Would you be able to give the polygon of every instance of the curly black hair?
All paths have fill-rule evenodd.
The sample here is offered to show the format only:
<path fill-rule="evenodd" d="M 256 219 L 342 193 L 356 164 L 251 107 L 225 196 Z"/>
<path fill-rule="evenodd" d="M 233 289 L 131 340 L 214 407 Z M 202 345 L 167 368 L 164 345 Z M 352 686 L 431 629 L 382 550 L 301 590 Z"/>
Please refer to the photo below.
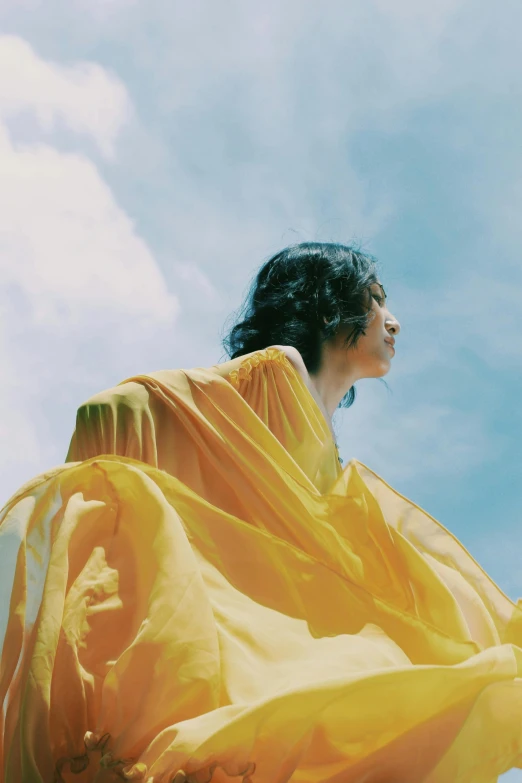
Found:
<path fill-rule="evenodd" d="M 244 303 L 232 317 L 236 322 L 221 342 L 228 356 L 232 359 L 276 344 L 294 346 L 300 353 L 309 373 L 317 372 L 320 363 L 322 343 L 336 334 L 339 328 L 348 326 L 347 347 L 355 346 L 360 336 L 364 334 L 371 317 L 371 303 L 369 292 L 371 284 L 378 281 L 376 259 L 352 247 L 334 243 L 304 242 L 286 248 L 269 259 L 257 273 Z M 353 385 L 338 405 L 345 408 L 353 404 L 356 392 Z"/>

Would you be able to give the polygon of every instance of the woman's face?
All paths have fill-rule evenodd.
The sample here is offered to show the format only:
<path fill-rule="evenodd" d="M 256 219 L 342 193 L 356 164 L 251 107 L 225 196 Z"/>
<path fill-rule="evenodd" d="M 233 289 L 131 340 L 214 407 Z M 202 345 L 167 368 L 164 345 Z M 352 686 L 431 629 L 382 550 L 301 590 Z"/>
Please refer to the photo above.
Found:
<path fill-rule="evenodd" d="M 382 377 L 389 372 L 395 351 L 393 346 L 396 336 L 400 330 L 400 324 L 388 309 L 384 290 L 380 282 L 375 282 L 370 287 L 371 307 L 372 313 L 366 332 L 360 336 L 355 346 L 347 349 L 343 342 L 346 338 L 347 332 L 340 332 L 334 339 L 337 344 L 336 349 L 339 353 L 339 359 L 344 354 L 343 358 L 346 363 L 346 371 L 360 379 Z"/>

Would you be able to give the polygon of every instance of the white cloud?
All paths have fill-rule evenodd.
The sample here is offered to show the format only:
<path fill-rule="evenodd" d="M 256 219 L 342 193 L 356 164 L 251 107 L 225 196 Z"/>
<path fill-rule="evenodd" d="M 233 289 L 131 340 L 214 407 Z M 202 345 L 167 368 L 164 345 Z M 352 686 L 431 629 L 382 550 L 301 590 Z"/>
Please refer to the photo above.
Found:
<path fill-rule="evenodd" d="M 103 314 L 145 316 L 157 323 L 171 320 L 177 309 L 177 301 L 168 291 L 158 267 L 144 241 L 138 236 L 130 219 L 119 206 L 93 163 L 82 153 L 64 153 L 41 143 L 23 146 L 11 140 L 7 127 L 0 124 L 0 266 L 1 273 L 0 288 L 4 293 L 14 288 L 23 297 L 31 319 L 39 325 L 76 325 Z M 94 63 L 64 67 L 42 61 L 22 39 L 0 36 L 0 118 L 13 118 L 25 111 L 34 112 L 44 132 L 52 131 L 56 120 L 62 119 L 70 130 L 92 137 L 106 152 L 113 149 L 117 134 L 130 115 L 130 102 L 123 84 Z"/>
<path fill-rule="evenodd" d="M 64 67 L 39 59 L 28 45 L 14 37 L 0 37 L 0 274 L 2 386 L 0 392 L 0 437 L 7 446 L 0 453 L 0 474 L 7 493 L 28 476 L 26 471 L 40 470 L 62 459 L 65 448 L 50 437 L 49 405 L 65 404 L 80 379 L 99 376 L 101 366 L 130 355 L 144 336 L 172 326 L 178 310 L 178 299 L 170 293 L 153 255 L 85 152 L 63 152 L 48 143 L 53 130 L 68 131 L 70 147 L 86 137 L 95 141 L 106 154 L 114 152 L 117 135 L 130 115 L 130 102 L 123 84 L 94 63 Z M 45 142 L 17 143 L 15 120 L 26 113 L 33 113 Z M 98 348 L 88 349 L 93 340 Z"/>
<path fill-rule="evenodd" d="M 30 45 L 20 37 L 5 35 L 0 37 L 0 118 L 6 121 L 26 111 L 34 115 L 42 131 L 49 132 L 61 124 L 77 133 L 91 137 L 105 156 L 110 157 L 114 156 L 115 144 L 118 134 L 131 115 L 131 104 L 126 89 L 120 80 L 95 63 L 83 62 L 68 66 L 44 60 L 38 57 Z"/>
<path fill-rule="evenodd" d="M 11 139 L 7 127 L 0 124 L 0 264 L 1 274 L 0 287 L 4 292 L 15 289 L 23 298 L 30 317 L 39 325 L 71 326 L 104 314 L 142 316 L 157 323 L 170 322 L 178 307 L 177 299 L 170 294 L 153 256 L 91 161 L 83 153 L 65 153 L 45 144 L 20 145 Z M 66 68 L 40 60 L 22 40 L 11 37 L 0 37 L 0 87 L 0 117 L 13 117 L 24 111 L 34 111 L 46 130 L 51 129 L 55 117 L 63 117 L 70 129 L 89 135 L 104 147 L 112 146 L 128 114 L 129 101 L 124 85 L 94 63 Z M 105 103 L 113 112 L 102 112 Z"/>
<path fill-rule="evenodd" d="M 177 308 L 177 301 L 168 291 L 155 260 L 91 162 L 85 156 L 61 153 L 47 146 L 16 149 L 5 141 L 0 148 L 0 253 L 1 289 L 15 285 L 22 291 L 35 321 L 40 324 L 75 325 L 104 313 L 146 317 L 158 323 L 172 318 Z"/>

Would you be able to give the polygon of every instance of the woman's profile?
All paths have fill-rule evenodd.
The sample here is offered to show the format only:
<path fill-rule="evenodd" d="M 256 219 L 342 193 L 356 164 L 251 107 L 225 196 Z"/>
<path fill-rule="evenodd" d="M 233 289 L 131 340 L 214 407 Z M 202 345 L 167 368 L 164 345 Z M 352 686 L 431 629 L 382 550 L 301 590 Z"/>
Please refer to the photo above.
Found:
<path fill-rule="evenodd" d="M 332 424 L 334 411 L 353 404 L 358 379 L 384 377 L 391 368 L 400 325 L 390 308 L 374 259 L 350 246 L 320 242 L 295 245 L 276 254 L 260 268 L 235 323 L 223 339 L 227 360 L 206 368 L 164 370 L 130 378 L 81 404 L 65 464 L 29 481 L 4 505 L 0 527 L 0 567 L 9 580 L 9 618 L 3 637 L 0 677 L 0 783 L 139 780 L 149 783 L 273 783 L 291 780 L 295 783 L 492 783 L 503 772 L 522 763 L 522 615 L 449 531 L 358 461 L 342 465 Z"/>

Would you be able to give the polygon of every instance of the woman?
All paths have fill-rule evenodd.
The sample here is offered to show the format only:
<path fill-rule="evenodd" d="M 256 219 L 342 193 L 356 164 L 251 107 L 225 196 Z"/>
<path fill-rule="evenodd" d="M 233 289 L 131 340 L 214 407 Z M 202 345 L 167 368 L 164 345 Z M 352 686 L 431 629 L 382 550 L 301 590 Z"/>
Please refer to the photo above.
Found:
<path fill-rule="evenodd" d="M 279 253 L 261 268 L 240 319 L 224 342 L 232 359 L 212 367 L 158 372 L 131 379 L 81 405 L 66 464 L 26 484 L 5 506 L 0 534 L 1 569 L 13 581 L 1 668 L 3 782 L 144 780 L 150 783 L 229 781 L 321 783 L 454 783 L 494 781 L 503 771 L 522 762 L 522 628 L 520 608 L 507 599 L 449 532 L 356 461 L 341 467 L 330 418 L 338 405 L 352 404 L 356 380 L 388 373 L 400 327 L 390 311 L 372 259 L 346 246 L 307 242 Z"/>

